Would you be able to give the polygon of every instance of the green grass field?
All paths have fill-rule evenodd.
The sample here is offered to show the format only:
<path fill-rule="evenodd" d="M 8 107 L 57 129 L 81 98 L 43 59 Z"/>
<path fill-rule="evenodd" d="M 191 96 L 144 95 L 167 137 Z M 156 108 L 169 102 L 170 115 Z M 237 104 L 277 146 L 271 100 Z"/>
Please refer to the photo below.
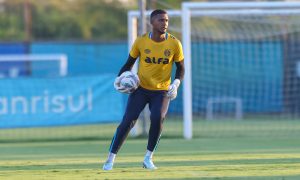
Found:
<path fill-rule="evenodd" d="M 10 133 L 14 130 L 1 130 L 0 157 L 0 179 L 98 179 L 209 179 L 226 180 L 249 179 L 254 180 L 267 179 L 286 180 L 291 179 L 300 180 L 300 144 L 298 127 L 300 123 L 294 121 L 289 123 L 285 123 L 285 127 L 275 122 L 269 123 L 264 127 L 258 123 L 254 123 L 259 125 L 255 129 L 252 122 L 246 123 L 242 123 L 236 122 L 226 126 L 219 123 L 196 123 L 195 138 L 192 140 L 185 140 L 181 138 L 179 134 L 175 135 L 175 128 L 180 124 L 172 123 L 166 123 L 165 132 L 166 135 L 162 137 L 160 144 L 155 155 L 154 160 L 159 169 L 155 171 L 149 171 L 142 168 L 142 162 L 147 142 L 146 138 L 129 138 L 122 148 L 117 157 L 114 170 L 109 172 L 102 171 L 102 165 L 105 160 L 115 125 L 108 125 L 104 127 L 107 132 L 106 138 L 100 138 L 81 140 L 70 139 L 69 141 L 62 139 L 55 141 L 55 138 L 50 141 L 34 141 L 30 142 L 26 141 L 4 141 L 4 132 Z M 47 136 L 40 130 L 35 130 L 36 135 L 38 135 L 43 139 Z M 106 134 L 98 130 L 98 134 Z M 176 128 L 179 132 L 181 127 Z M 200 133 L 199 129 L 205 131 Z M 93 131 L 91 126 L 87 126 Z"/>

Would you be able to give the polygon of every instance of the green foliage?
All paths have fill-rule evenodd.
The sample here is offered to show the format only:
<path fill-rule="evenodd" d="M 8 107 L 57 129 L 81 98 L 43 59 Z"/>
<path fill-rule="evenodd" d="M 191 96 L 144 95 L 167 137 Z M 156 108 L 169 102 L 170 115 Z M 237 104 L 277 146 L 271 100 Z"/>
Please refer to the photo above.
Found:
<path fill-rule="evenodd" d="M 181 9 L 181 4 L 184 2 L 205 2 L 210 0 L 146 0 L 148 8 L 151 9 Z"/>
<path fill-rule="evenodd" d="M 132 0 L 128 1 L 129 5 L 121 2 L 118 0 L 2 0 L 0 3 L 0 40 L 5 41 L 25 41 L 24 3 L 28 1 L 31 14 L 31 40 L 73 40 L 104 41 L 125 40 L 127 37 L 127 11 L 130 9 L 138 9 L 138 0 Z M 185 1 L 193 1 L 191 0 L 146 0 L 147 8 L 152 9 L 160 8 L 163 9 L 180 9 L 181 3 Z"/>
<path fill-rule="evenodd" d="M 2 40 L 6 40 L 23 39 L 24 37 L 23 31 L 24 31 L 23 25 L 22 12 L 22 8 L 21 4 L 16 1 L 7 1 L 2 4 L 0 14 L 0 39 Z"/>
<path fill-rule="evenodd" d="M 32 25 L 31 30 L 32 40 L 122 40 L 126 39 L 127 33 L 127 9 L 122 6 L 118 1 L 81 0 L 49 0 L 45 1 L 39 0 L 28 0 L 30 4 L 31 17 Z M 24 21 L 23 17 L 24 9 L 24 0 L 4 0 L 1 5 L 2 11 L 0 11 L 0 40 L 12 40 L 17 41 L 24 40 L 25 35 L 24 30 Z"/>
<path fill-rule="evenodd" d="M 28 1 L 31 14 L 31 40 L 87 40 L 104 41 L 125 40 L 127 37 L 127 11 L 130 9 L 138 9 L 138 0 L 132 0 L 128 1 L 129 5 L 121 2 L 118 0 L 2 0 L 0 3 L 0 40 L 5 41 L 25 41 L 24 3 Z M 193 1 L 191 0 L 147 0 L 147 9 L 154 9 L 158 8 L 165 9 L 180 9 L 181 3 L 185 1 Z"/>

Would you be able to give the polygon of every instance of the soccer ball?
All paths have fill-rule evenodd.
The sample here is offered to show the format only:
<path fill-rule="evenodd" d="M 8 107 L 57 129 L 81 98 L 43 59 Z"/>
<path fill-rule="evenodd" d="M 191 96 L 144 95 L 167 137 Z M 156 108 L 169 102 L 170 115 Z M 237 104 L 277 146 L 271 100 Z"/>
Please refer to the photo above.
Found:
<path fill-rule="evenodd" d="M 137 89 L 139 85 L 140 82 L 138 77 L 137 74 L 134 73 L 130 71 L 127 71 L 123 72 L 120 76 L 120 86 L 123 87 L 128 90 L 129 93 L 131 93 Z"/>

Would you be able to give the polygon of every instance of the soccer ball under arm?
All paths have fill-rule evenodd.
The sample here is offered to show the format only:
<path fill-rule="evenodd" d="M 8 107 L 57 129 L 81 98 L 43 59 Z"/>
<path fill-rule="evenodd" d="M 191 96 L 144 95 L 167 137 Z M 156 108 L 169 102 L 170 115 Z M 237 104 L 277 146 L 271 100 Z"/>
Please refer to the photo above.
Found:
<path fill-rule="evenodd" d="M 124 71 L 120 76 L 116 78 L 115 84 L 115 88 L 120 92 L 125 93 L 131 93 L 135 91 L 138 88 L 140 81 L 137 75 L 137 74 L 134 73 L 130 71 Z"/>

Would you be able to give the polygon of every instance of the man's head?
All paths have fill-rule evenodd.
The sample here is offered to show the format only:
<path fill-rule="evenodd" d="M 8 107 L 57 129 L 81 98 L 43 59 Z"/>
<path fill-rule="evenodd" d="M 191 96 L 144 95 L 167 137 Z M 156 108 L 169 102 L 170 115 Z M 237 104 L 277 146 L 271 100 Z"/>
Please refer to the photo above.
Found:
<path fill-rule="evenodd" d="M 160 9 L 156 9 L 158 10 L 154 10 L 151 14 L 150 17 L 150 21 L 152 25 L 153 29 L 153 31 L 156 31 L 162 34 L 166 32 L 168 27 L 168 16 L 166 11 Z"/>

